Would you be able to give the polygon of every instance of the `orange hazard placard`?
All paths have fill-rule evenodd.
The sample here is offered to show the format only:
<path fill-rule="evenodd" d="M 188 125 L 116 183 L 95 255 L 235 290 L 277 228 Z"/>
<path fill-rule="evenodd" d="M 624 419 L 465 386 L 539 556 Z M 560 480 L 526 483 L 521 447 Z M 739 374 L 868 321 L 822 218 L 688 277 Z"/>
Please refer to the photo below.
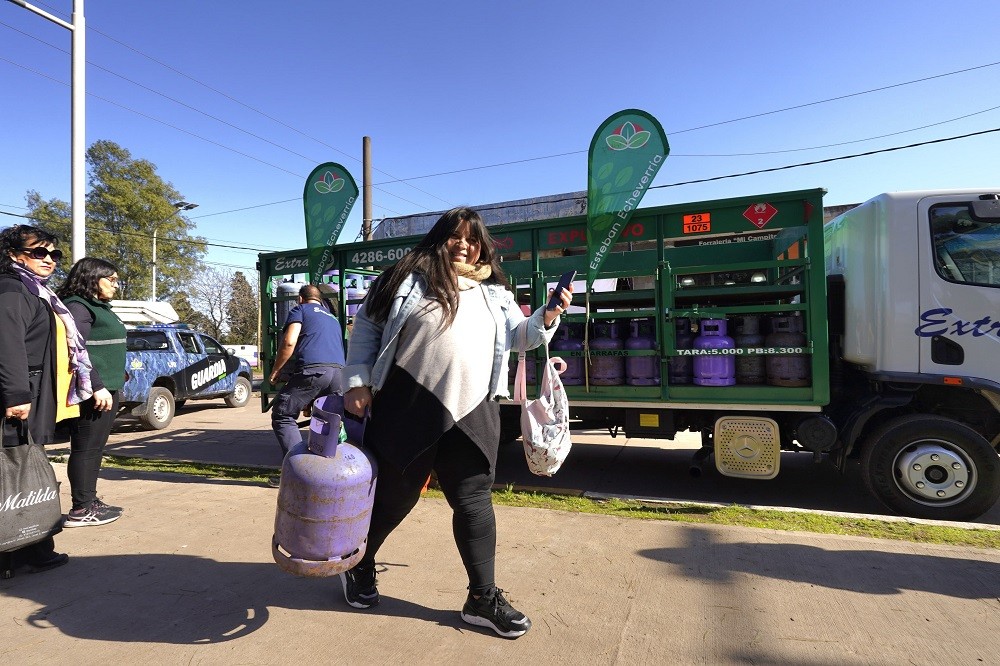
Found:
<path fill-rule="evenodd" d="M 683 234 L 696 233 L 703 233 L 711 231 L 711 214 L 707 212 L 703 213 L 684 215 L 682 219 L 683 225 Z"/>

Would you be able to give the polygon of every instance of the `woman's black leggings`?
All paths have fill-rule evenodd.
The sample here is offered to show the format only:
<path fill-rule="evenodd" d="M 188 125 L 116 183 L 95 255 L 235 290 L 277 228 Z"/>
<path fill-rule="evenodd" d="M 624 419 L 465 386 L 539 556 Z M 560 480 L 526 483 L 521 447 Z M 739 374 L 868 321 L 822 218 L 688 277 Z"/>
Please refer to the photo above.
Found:
<path fill-rule="evenodd" d="M 470 592 L 482 594 L 495 585 L 496 524 L 491 493 L 494 477 L 486 458 L 476 445 L 458 427 L 453 427 L 402 471 L 373 451 L 378 465 L 378 473 L 374 503 L 366 553 L 360 566 L 374 566 L 376 553 L 389 534 L 398 526 L 419 500 L 421 490 L 432 469 L 437 472 L 437 481 L 453 511 L 452 525 L 455 541 L 468 575 Z"/>
<path fill-rule="evenodd" d="M 71 432 L 71 451 L 67 466 L 67 473 L 70 483 L 73 508 L 76 509 L 87 505 L 97 498 L 96 486 L 101 465 L 104 447 L 108 440 L 119 405 L 119 391 L 112 391 L 113 402 L 111 411 L 99 411 L 94 408 L 95 402 L 93 397 L 80 404 L 80 417 L 76 419 Z"/>

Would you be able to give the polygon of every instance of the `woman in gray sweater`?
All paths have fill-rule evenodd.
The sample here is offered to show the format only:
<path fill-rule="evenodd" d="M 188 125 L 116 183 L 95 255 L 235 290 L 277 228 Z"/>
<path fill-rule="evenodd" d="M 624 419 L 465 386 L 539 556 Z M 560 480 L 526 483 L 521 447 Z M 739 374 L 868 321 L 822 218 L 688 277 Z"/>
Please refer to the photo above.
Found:
<path fill-rule="evenodd" d="M 525 351 L 549 341 L 572 297 L 571 290 L 562 290 L 561 305 L 554 310 L 539 309 L 527 318 L 520 310 L 504 274 L 492 240 L 479 215 L 470 208 L 456 208 L 444 214 L 415 248 L 376 280 L 354 321 L 344 373 L 345 409 L 358 417 L 370 413 L 364 444 L 375 453 L 379 471 L 365 557 L 341 578 L 348 604 L 365 609 L 378 603 L 374 557 L 384 540 L 415 506 L 427 476 L 433 471 L 453 511 L 453 534 L 469 578 L 469 593 L 461 614 L 463 620 L 512 638 L 522 635 L 532 626 L 526 615 L 514 609 L 494 583 L 496 525 L 491 496 L 499 438 L 499 398 L 507 396 L 507 364 L 510 350 L 522 351 L 516 340 L 523 339 Z"/>

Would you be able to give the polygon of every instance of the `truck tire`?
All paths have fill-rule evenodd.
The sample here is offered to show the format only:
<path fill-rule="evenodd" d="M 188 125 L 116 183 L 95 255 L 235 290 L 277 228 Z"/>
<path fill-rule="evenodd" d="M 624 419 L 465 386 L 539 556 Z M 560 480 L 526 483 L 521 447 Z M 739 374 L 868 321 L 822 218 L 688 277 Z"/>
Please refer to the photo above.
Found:
<path fill-rule="evenodd" d="M 862 473 L 868 490 L 888 507 L 901 514 L 920 518 L 944 520 L 973 520 L 989 510 L 1000 496 L 1000 457 L 984 437 L 964 424 L 948 418 L 926 415 L 910 415 L 891 420 L 878 429 L 867 441 L 862 455 Z"/>
<path fill-rule="evenodd" d="M 236 380 L 233 392 L 226 397 L 225 400 L 228 406 L 235 408 L 243 407 L 249 402 L 252 392 L 252 384 L 248 378 L 240 376 Z"/>
<path fill-rule="evenodd" d="M 169 390 L 163 387 L 153 387 L 150 391 L 147 400 L 145 413 L 139 417 L 143 425 L 149 429 L 158 430 L 165 428 L 171 421 L 175 412 L 175 405 L 173 395 Z"/>

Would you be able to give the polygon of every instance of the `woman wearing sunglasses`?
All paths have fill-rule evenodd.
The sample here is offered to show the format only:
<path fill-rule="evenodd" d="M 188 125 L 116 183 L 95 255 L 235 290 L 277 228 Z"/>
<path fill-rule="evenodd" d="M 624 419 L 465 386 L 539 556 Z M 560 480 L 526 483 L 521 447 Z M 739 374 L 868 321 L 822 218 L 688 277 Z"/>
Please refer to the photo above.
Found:
<path fill-rule="evenodd" d="M 89 366 L 89 360 L 68 310 L 46 284 L 63 255 L 56 247 L 56 238 L 44 230 L 26 225 L 16 225 L 0 231 L 0 407 L 4 415 L 3 446 L 17 446 L 21 439 L 21 430 L 25 425 L 36 443 L 45 444 L 53 441 L 58 408 L 70 404 L 77 404 L 86 388 L 72 382 L 68 394 L 57 395 L 57 368 L 60 364 L 57 354 L 68 360 L 70 370 Z M 66 563 L 69 556 L 55 552 L 53 539 L 49 537 L 35 544 L 10 553 L 10 559 L 1 566 L 6 576 L 21 566 L 32 572 L 44 571 Z M 57 342 L 60 338 L 68 341 L 59 350 Z M 59 335 L 60 328 L 66 332 L 64 337 Z"/>
<path fill-rule="evenodd" d="M 74 421 L 71 432 L 71 452 L 66 470 L 71 485 L 72 509 L 68 512 L 65 527 L 97 526 L 115 521 L 123 514 L 122 508 L 105 504 L 97 495 L 97 482 L 103 454 L 118 408 L 119 391 L 125 383 L 126 328 L 109 305 L 117 290 L 119 280 L 117 268 L 110 262 L 97 258 L 85 257 L 74 264 L 58 294 L 69 310 L 86 345 L 92 365 L 88 374 L 93 395 L 80 403 L 80 417 Z"/>

